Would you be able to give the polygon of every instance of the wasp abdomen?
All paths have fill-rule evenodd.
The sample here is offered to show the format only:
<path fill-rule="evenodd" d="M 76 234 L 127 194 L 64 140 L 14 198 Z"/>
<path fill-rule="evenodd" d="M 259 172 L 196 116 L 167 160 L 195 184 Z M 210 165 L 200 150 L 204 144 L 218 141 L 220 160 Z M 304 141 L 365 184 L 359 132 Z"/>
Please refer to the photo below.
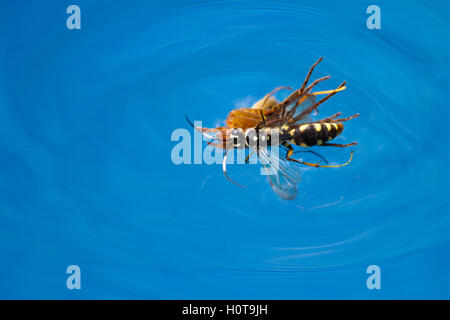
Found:
<path fill-rule="evenodd" d="M 304 147 L 308 147 L 323 144 L 335 138 L 342 133 L 343 129 L 343 124 L 339 122 L 335 123 L 324 123 L 316 122 L 318 123 L 303 124 L 299 126 L 295 127 L 291 127 L 284 131 L 284 134 L 287 135 L 290 142 L 296 145 Z"/>

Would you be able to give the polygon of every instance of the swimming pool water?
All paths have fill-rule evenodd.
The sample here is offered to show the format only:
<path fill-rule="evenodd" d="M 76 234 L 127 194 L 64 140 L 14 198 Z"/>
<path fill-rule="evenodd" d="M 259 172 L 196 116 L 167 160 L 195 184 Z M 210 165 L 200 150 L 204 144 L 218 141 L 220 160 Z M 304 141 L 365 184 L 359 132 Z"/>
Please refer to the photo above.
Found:
<path fill-rule="evenodd" d="M 179 299 L 450 298 L 450 264 L 449 159 L 449 93 L 450 23 L 447 18 L 450 6 L 446 1 L 229 1 L 79 1 L 75 2 L 81 9 L 81 30 L 66 29 L 67 3 L 51 1 L 6 2 L 0 13 L 1 54 L 0 75 L 0 249 L 0 298 L 47 298 L 70 299 L 122 298 Z M 207 126 L 216 126 L 233 107 L 250 105 L 278 85 L 299 86 L 311 64 L 321 56 L 325 57 L 312 77 L 332 76 L 319 87 L 330 90 L 346 79 L 348 89 L 323 104 L 319 115 L 328 116 L 342 110 L 344 117 L 358 112 L 362 116 L 347 123 L 339 142 L 359 141 L 351 165 L 337 169 L 303 168 L 298 198 L 291 201 L 280 200 L 254 166 L 229 166 L 230 176 L 248 186 L 244 191 L 223 178 L 220 165 L 174 165 L 171 160 L 171 133 L 178 128 L 190 129 L 183 116 L 187 114 Z M 66 267 L 75 264 L 81 267 L 81 290 L 66 289 Z M 373 3 L 381 8 L 381 30 L 368 30 L 366 8 Z M 366 267 L 377 264 L 381 270 L 381 290 L 368 290 Z M 346 161 L 349 150 L 333 148 L 319 151 L 332 162 Z"/>

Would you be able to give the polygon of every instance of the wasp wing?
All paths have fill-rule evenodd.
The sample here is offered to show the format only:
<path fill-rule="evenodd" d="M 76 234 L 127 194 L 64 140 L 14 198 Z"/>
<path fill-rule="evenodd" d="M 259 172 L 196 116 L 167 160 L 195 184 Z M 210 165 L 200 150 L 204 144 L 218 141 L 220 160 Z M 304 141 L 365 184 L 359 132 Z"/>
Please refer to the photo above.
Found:
<path fill-rule="evenodd" d="M 258 154 L 262 166 L 267 176 L 267 180 L 276 194 L 282 199 L 289 200 L 296 198 L 298 191 L 298 185 L 301 179 L 300 172 L 293 162 L 281 158 L 273 152 L 269 155 L 266 148 L 258 148 Z"/>
<path fill-rule="evenodd" d="M 297 106 L 296 107 L 296 103 L 292 104 L 286 108 L 286 114 L 289 115 L 288 120 L 296 117 L 303 113 L 307 109 L 313 107 L 316 102 L 316 100 L 315 95 L 309 94 L 304 94 L 296 101 L 300 101 L 299 105 Z M 312 120 L 310 116 L 310 113 L 307 113 L 302 117 L 294 123 L 298 123 L 296 124 L 302 123 L 311 122 Z"/>

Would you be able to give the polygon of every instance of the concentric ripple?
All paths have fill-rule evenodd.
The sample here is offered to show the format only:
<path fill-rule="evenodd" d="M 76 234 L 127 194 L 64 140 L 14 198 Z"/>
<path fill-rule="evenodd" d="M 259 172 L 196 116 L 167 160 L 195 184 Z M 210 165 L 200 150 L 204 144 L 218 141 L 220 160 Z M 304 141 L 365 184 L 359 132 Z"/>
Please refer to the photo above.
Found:
<path fill-rule="evenodd" d="M 184 1 L 158 4 L 147 1 L 100 1 L 82 5 L 83 27 L 78 33 L 64 29 L 61 7 L 44 8 L 33 1 L 25 8 L 6 5 L 0 19 L 21 27 L 0 29 L 5 41 L 0 74 L 0 108 L 2 165 L 0 188 L 2 249 L 13 262 L 0 268 L 3 274 L 24 275 L 32 261 L 40 260 L 41 277 L 30 276 L 14 291 L 15 282 L 7 283 L 3 287 L 19 297 L 41 286 L 39 282 L 56 283 L 55 269 L 77 262 L 89 271 L 87 297 L 225 298 L 253 298 L 253 287 L 265 298 L 302 296 L 295 287 L 300 279 L 338 277 L 371 264 L 387 263 L 423 249 L 436 248 L 450 241 L 450 219 L 448 190 L 450 153 L 448 148 L 449 86 L 449 22 L 442 7 L 432 4 L 382 1 L 382 30 L 367 30 L 365 5 L 357 1 Z M 184 118 L 185 114 L 211 128 L 220 124 L 232 108 L 250 105 L 280 84 L 298 88 L 311 64 L 323 55 L 324 59 L 312 77 L 332 76 L 319 87 L 330 90 L 346 79 L 348 88 L 322 105 L 317 118 L 341 111 L 345 117 L 359 112 L 362 116 L 347 123 L 339 142 L 359 141 L 357 146 L 347 149 L 315 149 L 332 162 L 345 162 L 351 150 L 356 151 L 351 165 L 337 169 L 301 168 L 303 177 L 298 198 L 290 202 L 277 199 L 256 166 L 230 165 L 229 174 L 248 188 L 241 189 L 223 179 L 220 165 L 174 165 L 170 159 L 172 130 L 189 127 Z M 54 291 L 40 295 L 54 297 Z M 280 92 L 277 97 L 282 98 L 289 92 Z"/>

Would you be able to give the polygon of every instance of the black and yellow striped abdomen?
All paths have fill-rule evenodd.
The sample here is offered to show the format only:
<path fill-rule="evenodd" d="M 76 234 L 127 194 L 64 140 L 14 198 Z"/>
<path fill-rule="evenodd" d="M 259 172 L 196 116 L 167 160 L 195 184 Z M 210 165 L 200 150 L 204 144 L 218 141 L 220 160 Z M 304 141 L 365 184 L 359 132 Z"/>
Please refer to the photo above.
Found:
<path fill-rule="evenodd" d="M 343 129 L 343 125 L 341 122 L 333 123 L 323 123 L 317 122 L 315 123 L 303 124 L 298 126 L 292 127 L 286 127 L 282 128 L 282 137 L 292 143 L 298 146 L 305 147 L 309 147 L 323 144 L 335 138 L 342 133 Z"/>

